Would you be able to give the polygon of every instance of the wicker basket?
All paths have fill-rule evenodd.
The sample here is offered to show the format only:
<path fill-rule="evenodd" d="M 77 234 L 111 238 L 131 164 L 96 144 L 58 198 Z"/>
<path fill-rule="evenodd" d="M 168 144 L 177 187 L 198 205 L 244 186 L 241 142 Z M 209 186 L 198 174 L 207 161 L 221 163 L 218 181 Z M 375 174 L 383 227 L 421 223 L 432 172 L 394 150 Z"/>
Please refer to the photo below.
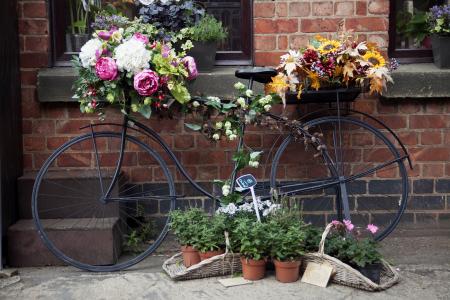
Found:
<path fill-rule="evenodd" d="M 323 263 L 325 262 L 329 264 L 333 267 L 334 271 L 331 281 L 338 284 L 369 291 L 379 291 L 384 290 L 396 284 L 399 280 L 399 275 L 386 261 L 382 260 L 382 268 L 380 276 L 380 284 L 375 283 L 350 266 L 335 258 L 328 255 L 324 254 L 324 248 L 325 240 L 333 224 L 329 224 L 323 233 L 321 241 L 319 245 L 319 251 L 316 253 L 309 253 L 304 256 L 304 261 L 303 268 L 305 268 L 308 262 Z"/>
<path fill-rule="evenodd" d="M 224 254 L 218 255 L 202 261 L 195 265 L 186 268 L 183 263 L 182 253 L 178 253 L 173 256 L 164 262 L 162 266 L 163 270 L 174 280 L 186 280 L 229 275 L 236 273 L 242 272 L 242 267 L 240 259 L 240 254 L 231 252 L 227 233 L 225 234 L 226 242 L 226 250 Z"/>

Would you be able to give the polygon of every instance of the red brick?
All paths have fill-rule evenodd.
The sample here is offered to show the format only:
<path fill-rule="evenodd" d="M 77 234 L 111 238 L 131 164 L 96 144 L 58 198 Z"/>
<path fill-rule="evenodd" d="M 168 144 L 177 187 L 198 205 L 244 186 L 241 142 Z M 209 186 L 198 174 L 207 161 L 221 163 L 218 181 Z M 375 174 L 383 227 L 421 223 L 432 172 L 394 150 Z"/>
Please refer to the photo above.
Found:
<path fill-rule="evenodd" d="M 450 160 L 450 148 L 442 147 L 424 147 L 426 148 L 422 148 L 410 149 L 411 156 L 413 157 L 414 161 L 446 161 Z"/>
<path fill-rule="evenodd" d="M 67 118 L 67 114 L 66 103 L 46 103 L 46 105 L 42 105 L 41 108 L 42 113 L 44 117 L 53 119 L 57 119 L 61 120 Z"/>
<path fill-rule="evenodd" d="M 250 147 L 251 148 L 260 148 L 262 145 L 262 136 L 259 134 L 246 134 L 244 140 L 246 145 Z"/>
<path fill-rule="evenodd" d="M 348 30 L 361 31 L 387 31 L 388 29 L 388 22 L 387 18 L 373 17 L 359 17 L 357 18 L 350 18 L 346 19 L 346 27 Z"/>
<path fill-rule="evenodd" d="M 23 36 L 19 36 L 19 42 L 20 52 L 24 51 L 25 47 L 25 37 Z"/>
<path fill-rule="evenodd" d="M 256 19 L 254 23 L 255 23 L 255 34 L 264 33 L 293 33 L 298 31 L 298 19 L 280 19 L 276 20 L 262 19 Z"/>
<path fill-rule="evenodd" d="M 276 36 L 256 36 L 254 37 L 255 45 L 255 50 L 261 50 L 266 51 L 275 50 L 276 46 Z"/>
<path fill-rule="evenodd" d="M 421 177 L 429 177 L 433 178 L 440 177 L 444 176 L 444 165 L 443 163 L 435 164 L 431 164 L 427 163 L 422 165 L 422 172 Z"/>
<path fill-rule="evenodd" d="M 180 149 L 186 149 L 193 148 L 195 145 L 195 137 L 194 137 L 190 135 L 177 135 L 175 139 L 175 148 Z"/>
<path fill-rule="evenodd" d="M 226 163 L 226 155 L 225 151 L 221 150 L 215 151 L 186 151 L 181 154 L 181 162 L 186 165 L 212 164 L 218 165 L 216 164 Z"/>
<path fill-rule="evenodd" d="M 336 2 L 335 5 L 335 15 L 338 16 L 349 16 L 354 15 L 354 6 L 355 6 L 354 2 L 347 1 L 345 2 Z"/>
<path fill-rule="evenodd" d="M 92 158 L 92 157 L 91 153 L 63 153 L 57 158 L 56 162 L 58 167 L 82 167 L 91 166 Z"/>
<path fill-rule="evenodd" d="M 265 2 L 255 2 L 254 5 L 254 17 L 258 17 L 269 18 L 274 17 L 275 13 L 275 3 Z"/>
<path fill-rule="evenodd" d="M 197 169 L 197 179 L 200 180 L 206 180 L 210 181 L 213 178 L 218 178 L 219 173 L 219 169 L 218 166 L 199 166 Z"/>
<path fill-rule="evenodd" d="M 22 85 L 36 85 L 37 79 L 37 70 L 35 69 L 22 69 L 21 72 L 21 81 Z"/>
<path fill-rule="evenodd" d="M 69 120 L 57 120 L 56 123 L 56 133 L 61 134 L 79 134 L 85 131 L 86 130 L 80 130 L 80 126 L 81 127 L 88 125 L 90 123 L 83 120 L 73 120 L 67 119 Z"/>
<path fill-rule="evenodd" d="M 370 0 L 368 6 L 368 10 L 370 14 L 389 14 L 389 0 Z"/>
<path fill-rule="evenodd" d="M 300 2 L 291 2 L 289 5 L 289 16 L 298 17 L 305 17 L 310 15 L 311 11 L 310 3 Z"/>
<path fill-rule="evenodd" d="M 444 115 L 411 115 L 410 114 L 409 119 L 410 124 L 409 125 L 411 129 L 430 128 L 447 128 L 449 119 L 448 116 Z"/>
<path fill-rule="evenodd" d="M 281 36 L 278 36 L 278 47 L 276 47 L 280 50 L 287 50 L 288 48 L 288 40 L 287 36 L 283 36 L 285 35 Z"/>
<path fill-rule="evenodd" d="M 329 16 L 333 15 L 333 2 L 329 1 L 330 2 L 313 2 L 312 4 L 312 8 L 313 16 Z"/>
<path fill-rule="evenodd" d="M 425 131 L 420 134 L 421 140 L 421 144 L 426 145 L 437 145 L 442 143 L 442 133 L 439 131 Z"/>
<path fill-rule="evenodd" d="M 153 177 L 153 171 L 151 168 L 139 167 L 141 168 L 134 167 L 136 168 L 131 168 L 131 181 L 134 183 L 147 183 L 152 181 Z"/>
<path fill-rule="evenodd" d="M 48 53 L 21 53 L 20 56 L 20 66 L 24 68 L 37 68 L 44 67 L 48 66 Z"/>
<path fill-rule="evenodd" d="M 425 111 L 426 113 L 439 114 L 444 113 L 445 107 L 445 105 L 441 102 L 427 102 L 425 105 Z"/>
<path fill-rule="evenodd" d="M 380 178 L 398 178 L 398 175 L 397 168 L 391 168 L 387 167 L 387 168 L 382 169 L 378 171 L 377 171 L 375 175 Z"/>
<path fill-rule="evenodd" d="M 386 104 L 379 102 L 377 104 L 377 109 L 378 113 L 382 114 L 386 114 L 397 113 L 398 111 L 398 105 L 395 103 L 388 103 Z"/>
<path fill-rule="evenodd" d="M 304 35 L 291 35 L 289 38 L 289 47 L 292 49 L 299 49 L 305 47 L 309 44 L 310 40 L 310 36 Z"/>
<path fill-rule="evenodd" d="M 27 151 L 40 151 L 45 150 L 45 137 L 25 136 L 23 139 L 24 146 L 24 150 Z"/>
<path fill-rule="evenodd" d="M 281 55 L 285 54 L 285 52 L 256 52 L 255 55 L 255 64 L 259 66 L 276 66 L 279 64 Z"/>
<path fill-rule="evenodd" d="M 407 120 L 406 116 L 378 116 L 378 119 L 385 123 L 386 125 L 392 129 L 406 128 L 407 126 Z"/>
<path fill-rule="evenodd" d="M 24 51 L 44 52 L 48 52 L 49 48 L 49 40 L 48 36 L 26 36 L 25 39 Z"/>
<path fill-rule="evenodd" d="M 288 13 L 287 3 L 283 2 L 281 3 L 277 2 L 276 5 L 276 15 L 279 17 L 285 17 L 289 14 Z"/>
<path fill-rule="evenodd" d="M 388 47 L 389 39 L 387 34 L 369 34 L 367 40 L 369 42 L 377 44 L 379 48 L 386 48 Z"/>
<path fill-rule="evenodd" d="M 367 15 L 367 1 L 356 1 L 356 14 L 360 16 L 364 16 Z"/>
<path fill-rule="evenodd" d="M 23 17 L 26 18 L 45 18 L 47 15 L 47 9 L 46 4 L 43 0 L 42 2 L 37 2 L 23 3 Z"/>
<path fill-rule="evenodd" d="M 33 169 L 33 155 L 31 154 L 23 154 L 23 166 L 24 170 L 29 170 Z"/>
<path fill-rule="evenodd" d="M 31 134 L 32 132 L 32 121 L 30 120 L 22 120 L 22 134 Z"/>
<path fill-rule="evenodd" d="M 34 88 L 22 88 L 21 91 L 21 105 L 22 117 L 25 118 L 30 118 L 39 117 L 40 115 L 40 108 L 39 103 L 35 100 L 36 94 L 36 89 Z"/>
<path fill-rule="evenodd" d="M 417 102 L 410 102 L 408 103 L 403 103 L 399 105 L 399 109 L 401 113 L 411 114 L 416 113 L 421 111 L 422 107 L 421 103 Z"/>
<path fill-rule="evenodd" d="M 33 129 L 33 134 L 42 134 L 46 136 L 49 135 L 53 135 L 55 132 L 55 125 L 54 121 L 50 120 L 37 120 L 33 121 L 33 126 L 32 131 Z"/>
<path fill-rule="evenodd" d="M 398 136 L 402 142 L 403 143 L 406 145 L 417 145 L 418 141 L 418 136 L 417 132 L 411 131 L 407 130 L 409 131 L 404 132 L 400 132 L 399 131 Z"/>
<path fill-rule="evenodd" d="M 374 114 L 375 110 L 375 103 L 372 101 L 357 100 L 354 104 L 354 108 L 355 110 L 370 114 Z"/>
<path fill-rule="evenodd" d="M 47 137 L 47 149 L 50 150 L 55 150 L 61 146 L 63 144 L 69 140 L 67 137 Z"/>
<path fill-rule="evenodd" d="M 22 34 L 39 34 L 37 35 L 44 34 L 48 34 L 48 24 L 47 20 L 46 20 L 24 19 L 26 20 L 19 20 L 19 33 Z"/>
<path fill-rule="evenodd" d="M 421 173 L 421 164 L 416 164 L 414 161 L 413 163 L 413 169 L 407 167 L 407 172 L 409 177 L 419 177 Z"/>
<path fill-rule="evenodd" d="M 332 32 L 336 31 L 338 27 L 339 19 L 302 19 L 301 22 L 301 32 L 312 33 Z"/>

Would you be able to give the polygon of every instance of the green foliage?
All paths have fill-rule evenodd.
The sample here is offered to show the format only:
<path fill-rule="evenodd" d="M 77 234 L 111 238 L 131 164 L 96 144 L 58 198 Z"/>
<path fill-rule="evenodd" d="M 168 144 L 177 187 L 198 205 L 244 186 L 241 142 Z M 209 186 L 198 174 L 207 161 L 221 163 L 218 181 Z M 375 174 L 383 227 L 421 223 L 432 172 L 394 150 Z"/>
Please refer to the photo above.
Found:
<path fill-rule="evenodd" d="M 305 251 L 308 252 L 316 252 L 318 251 L 318 247 L 321 240 L 321 236 L 323 231 L 323 229 L 314 226 L 310 224 L 306 224 L 304 227 L 305 235 Z"/>
<path fill-rule="evenodd" d="M 378 245 L 376 241 L 368 238 L 361 239 L 359 240 L 350 235 L 344 236 L 337 234 L 333 234 L 326 240 L 325 247 L 325 253 L 353 266 L 364 267 L 368 265 L 380 262 L 382 256 L 378 250 Z"/>
<path fill-rule="evenodd" d="M 199 226 L 198 234 L 194 238 L 192 244 L 194 248 L 201 252 L 212 251 L 222 249 L 224 248 L 225 244 L 224 232 L 226 228 L 226 216 L 218 214 L 210 218 L 204 223 Z"/>
<path fill-rule="evenodd" d="M 189 28 L 189 33 L 188 37 L 194 41 L 205 41 L 210 42 L 221 41 L 225 39 L 228 34 L 227 29 L 223 27 L 222 22 L 221 22 L 214 18 L 214 16 L 206 14 L 195 26 Z"/>
<path fill-rule="evenodd" d="M 175 235 L 177 239 L 181 245 L 187 245 L 192 246 L 196 240 L 200 230 L 204 224 L 207 224 L 208 218 L 202 209 L 196 208 L 191 208 L 185 211 L 183 211 L 178 209 L 170 212 L 170 229 Z"/>
<path fill-rule="evenodd" d="M 268 223 L 255 222 L 251 219 L 243 217 L 236 219 L 232 233 L 233 235 L 233 241 L 237 242 L 239 246 L 239 251 L 241 255 L 249 259 L 259 260 L 264 258 L 268 256 L 270 249 L 269 232 L 270 228 Z"/>

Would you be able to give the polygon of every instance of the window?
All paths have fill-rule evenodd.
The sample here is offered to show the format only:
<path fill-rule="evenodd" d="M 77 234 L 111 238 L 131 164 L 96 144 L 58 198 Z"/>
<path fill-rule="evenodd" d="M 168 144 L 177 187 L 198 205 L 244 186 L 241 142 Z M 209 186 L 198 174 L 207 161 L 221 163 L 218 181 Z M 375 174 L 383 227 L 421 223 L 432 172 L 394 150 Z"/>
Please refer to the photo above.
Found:
<path fill-rule="evenodd" d="M 205 7 L 208 13 L 214 15 L 217 19 L 221 20 L 228 29 L 229 35 L 227 39 L 219 45 L 217 56 L 217 64 L 222 65 L 240 65 L 251 64 L 252 52 L 252 1 L 246 0 L 199 0 Z M 89 23 L 90 16 L 85 14 L 82 8 L 80 0 L 51 0 L 50 5 L 52 41 L 52 57 L 53 65 L 58 66 L 69 66 L 72 55 L 76 54 L 84 43 L 89 39 L 88 30 L 84 24 L 83 20 L 87 19 Z M 128 10 L 132 11 L 134 7 L 128 7 Z M 114 2 L 114 0 L 110 0 L 102 2 Z M 81 19 L 81 23 L 76 21 Z M 71 24 L 76 24 L 76 26 L 71 26 Z"/>
<path fill-rule="evenodd" d="M 390 0 L 390 7 L 389 50 L 389 56 L 397 58 L 402 62 L 432 62 L 431 43 L 426 30 L 426 14 L 431 6 L 443 4 L 444 0 Z"/>

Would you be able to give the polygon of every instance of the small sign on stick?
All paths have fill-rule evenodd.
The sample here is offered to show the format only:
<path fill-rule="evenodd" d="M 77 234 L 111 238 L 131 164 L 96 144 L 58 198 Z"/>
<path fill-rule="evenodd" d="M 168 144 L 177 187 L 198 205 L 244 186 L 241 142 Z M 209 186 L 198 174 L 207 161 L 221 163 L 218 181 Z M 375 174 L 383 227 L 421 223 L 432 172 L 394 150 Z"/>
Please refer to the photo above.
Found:
<path fill-rule="evenodd" d="M 239 187 L 243 190 L 245 190 L 250 189 L 252 196 L 255 211 L 257 218 L 257 219 L 260 223 L 261 220 L 257 203 L 256 194 L 255 196 L 254 186 L 256 186 L 257 182 L 254 176 L 250 174 L 245 174 L 236 179 L 236 182 Z"/>

